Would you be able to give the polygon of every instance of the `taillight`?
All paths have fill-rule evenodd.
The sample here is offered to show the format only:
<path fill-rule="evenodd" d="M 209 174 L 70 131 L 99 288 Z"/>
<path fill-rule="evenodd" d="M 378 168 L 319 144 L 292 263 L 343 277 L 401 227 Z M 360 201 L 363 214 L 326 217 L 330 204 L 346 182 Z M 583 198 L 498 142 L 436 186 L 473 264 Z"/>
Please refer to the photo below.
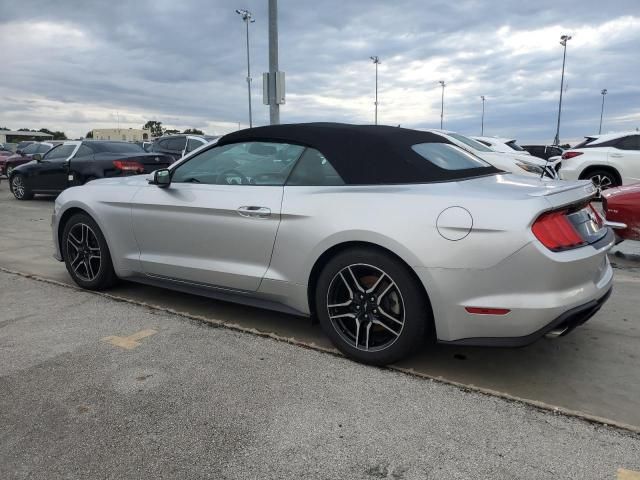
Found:
<path fill-rule="evenodd" d="M 568 151 L 564 153 L 563 154 L 561 158 L 564 160 L 570 159 L 578 156 L 583 154 L 585 152 L 573 151 Z"/>
<path fill-rule="evenodd" d="M 113 162 L 114 167 L 122 171 L 135 171 L 140 173 L 144 173 L 144 166 L 140 163 L 136 161 L 117 160 Z"/>
<path fill-rule="evenodd" d="M 566 216 L 567 210 L 562 211 L 556 211 L 543 214 L 536 220 L 532 226 L 532 231 L 536 237 L 544 246 L 553 251 L 560 251 L 578 247 L 587 244 Z"/>

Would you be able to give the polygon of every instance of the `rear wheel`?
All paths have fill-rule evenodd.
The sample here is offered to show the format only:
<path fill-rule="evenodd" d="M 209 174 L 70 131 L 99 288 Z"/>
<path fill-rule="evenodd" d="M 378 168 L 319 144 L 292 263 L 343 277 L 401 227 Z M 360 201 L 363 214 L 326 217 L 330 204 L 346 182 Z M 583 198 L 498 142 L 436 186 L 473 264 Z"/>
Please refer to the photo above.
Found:
<path fill-rule="evenodd" d="M 581 178 L 587 179 L 592 181 L 597 190 L 597 197 L 600 198 L 602 191 L 607 189 L 619 186 L 618 178 L 611 172 L 607 170 L 592 170 Z"/>
<path fill-rule="evenodd" d="M 12 192 L 15 198 L 19 200 L 28 200 L 33 199 L 34 195 L 28 185 L 25 177 L 20 174 L 16 174 L 11 177 L 10 183 Z"/>
<path fill-rule="evenodd" d="M 88 214 L 79 213 L 70 218 L 64 227 L 61 245 L 67 270 L 75 282 L 82 288 L 93 290 L 101 290 L 113 286 L 117 281 L 117 277 L 113 268 L 111 257 L 105 238 L 96 222 Z"/>
<path fill-rule="evenodd" d="M 367 364 L 383 365 L 395 362 L 411 354 L 424 342 L 426 331 L 431 323 L 428 304 L 423 291 L 406 265 L 386 253 L 370 248 L 354 248 L 339 253 L 327 263 L 320 274 L 315 294 L 316 313 L 324 330 L 339 350 L 349 357 Z"/>
<path fill-rule="evenodd" d="M 9 177 L 14 169 L 14 167 L 12 166 L 7 166 L 6 171 L 5 173 L 7 177 Z"/>

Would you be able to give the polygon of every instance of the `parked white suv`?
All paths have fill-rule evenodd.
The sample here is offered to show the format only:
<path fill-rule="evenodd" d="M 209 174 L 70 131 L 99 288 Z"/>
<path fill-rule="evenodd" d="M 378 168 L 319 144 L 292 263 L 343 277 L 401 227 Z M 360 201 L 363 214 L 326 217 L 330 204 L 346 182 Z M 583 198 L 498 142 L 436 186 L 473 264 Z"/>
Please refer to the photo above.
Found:
<path fill-rule="evenodd" d="M 455 132 L 444 130 L 431 129 L 428 131 L 442 136 L 459 147 L 470 152 L 502 170 L 514 173 L 515 174 L 556 179 L 560 161 L 559 159 L 552 162 L 546 162 L 540 158 L 529 155 L 520 155 L 515 151 L 508 153 L 504 153 L 496 151 L 474 139 Z"/>
<path fill-rule="evenodd" d="M 569 180 L 590 179 L 599 190 L 617 186 L 640 182 L 640 131 L 587 136 L 583 142 L 564 152 L 562 166 L 559 173 L 561 178 Z"/>

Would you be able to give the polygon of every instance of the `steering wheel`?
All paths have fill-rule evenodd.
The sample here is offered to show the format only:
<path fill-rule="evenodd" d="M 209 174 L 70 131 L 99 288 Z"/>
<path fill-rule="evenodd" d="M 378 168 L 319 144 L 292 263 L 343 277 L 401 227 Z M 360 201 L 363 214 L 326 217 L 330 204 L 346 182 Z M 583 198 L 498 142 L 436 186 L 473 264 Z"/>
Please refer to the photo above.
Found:
<path fill-rule="evenodd" d="M 220 174 L 218 183 L 226 184 L 230 185 L 249 184 L 250 182 L 248 178 L 239 171 L 234 169 L 230 169 Z"/>

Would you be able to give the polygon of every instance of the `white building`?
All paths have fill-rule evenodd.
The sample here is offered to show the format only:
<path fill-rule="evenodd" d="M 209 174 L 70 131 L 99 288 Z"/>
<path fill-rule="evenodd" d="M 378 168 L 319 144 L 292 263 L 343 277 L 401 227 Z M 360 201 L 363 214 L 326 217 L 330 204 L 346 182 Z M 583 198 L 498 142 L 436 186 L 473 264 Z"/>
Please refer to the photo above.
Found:
<path fill-rule="evenodd" d="M 116 129 L 96 129 L 92 130 L 93 138 L 96 140 L 104 140 L 135 141 L 145 141 L 151 139 L 151 133 L 149 129 L 122 128 L 122 129 L 114 128 Z"/>

